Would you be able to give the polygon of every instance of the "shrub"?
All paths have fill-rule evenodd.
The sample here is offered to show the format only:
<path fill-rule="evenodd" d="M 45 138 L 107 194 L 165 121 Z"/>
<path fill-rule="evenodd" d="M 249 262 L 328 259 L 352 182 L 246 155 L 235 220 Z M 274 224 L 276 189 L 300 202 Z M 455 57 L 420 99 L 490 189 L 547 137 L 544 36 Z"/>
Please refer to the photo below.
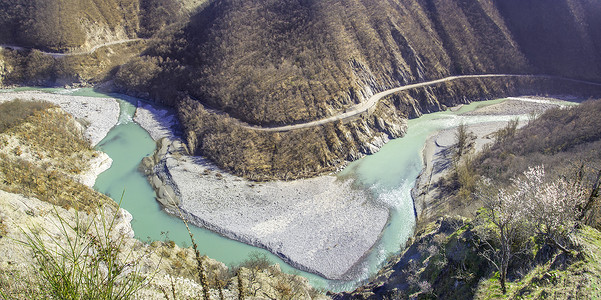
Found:
<path fill-rule="evenodd" d="M 24 232 L 26 237 L 24 245 L 33 251 L 35 261 L 39 266 L 35 273 L 44 296 L 55 299 L 129 299 L 139 290 L 149 283 L 153 276 L 142 278 L 140 272 L 139 257 L 133 257 L 132 252 L 126 252 L 124 237 L 115 233 L 117 211 L 111 216 L 106 216 L 102 207 L 97 215 L 92 215 L 88 218 L 82 217 L 76 212 L 74 221 L 69 221 L 60 216 L 55 209 L 58 222 L 55 226 L 61 234 L 59 238 L 46 228 L 29 228 Z"/>

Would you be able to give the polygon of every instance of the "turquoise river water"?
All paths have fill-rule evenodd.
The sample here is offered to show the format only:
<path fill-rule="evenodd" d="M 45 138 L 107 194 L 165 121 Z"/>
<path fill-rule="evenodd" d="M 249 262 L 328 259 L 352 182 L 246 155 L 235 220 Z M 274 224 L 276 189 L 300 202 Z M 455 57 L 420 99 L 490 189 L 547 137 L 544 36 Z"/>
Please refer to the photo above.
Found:
<path fill-rule="evenodd" d="M 378 153 L 363 158 L 350 164 L 346 169 L 336 175 L 342 178 L 355 178 L 357 187 L 367 189 L 373 194 L 375 199 L 391 208 L 390 220 L 382 235 L 380 240 L 362 264 L 362 276 L 350 281 L 335 281 L 322 278 L 316 275 L 296 270 L 268 251 L 225 238 L 203 228 L 193 227 L 192 231 L 201 252 L 228 265 L 235 265 L 247 259 L 252 252 L 264 253 L 274 263 L 278 263 L 284 271 L 297 273 L 307 278 L 312 285 L 334 291 L 350 290 L 376 272 L 388 256 L 399 252 L 407 240 L 412 235 L 415 222 L 413 202 L 409 193 L 423 165 L 421 151 L 428 136 L 439 130 L 454 127 L 462 123 L 468 124 L 488 121 L 505 120 L 512 118 L 507 116 L 490 117 L 474 116 L 462 116 L 461 113 L 473 110 L 477 107 L 501 102 L 501 99 L 468 104 L 454 112 L 448 111 L 430 114 L 409 121 L 407 135 L 403 138 L 390 141 Z M 115 94 L 107 95 L 95 92 L 91 89 L 35 89 L 43 91 L 77 96 L 112 97 L 119 99 L 121 110 L 119 122 L 96 147 L 105 152 L 114 160 L 110 169 L 99 175 L 94 188 L 116 200 L 121 202 L 121 206 L 133 215 L 132 226 L 138 239 L 148 241 L 170 239 L 183 246 L 192 244 L 182 221 L 164 212 L 156 201 L 154 192 L 145 178 L 137 169 L 141 159 L 154 151 L 155 144 L 146 131 L 132 120 L 137 99 Z M 34 89 L 35 88 L 20 88 L 13 91 Z"/>

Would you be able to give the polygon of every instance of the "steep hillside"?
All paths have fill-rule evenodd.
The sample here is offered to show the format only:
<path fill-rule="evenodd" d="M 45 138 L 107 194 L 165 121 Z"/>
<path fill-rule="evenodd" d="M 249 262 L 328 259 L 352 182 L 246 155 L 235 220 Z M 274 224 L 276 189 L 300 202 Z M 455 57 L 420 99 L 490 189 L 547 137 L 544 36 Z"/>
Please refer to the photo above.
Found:
<path fill-rule="evenodd" d="M 0 11 L 3 15 L 2 20 L 3 30 L 0 39 L 3 44 L 13 44 L 37 48 L 45 50 L 62 51 L 112 40 L 135 37 L 139 29 L 138 19 L 139 9 L 138 1 L 105 1 L 89 0 L 83 1 L 65 0 L 39 1 L 0 1 Z"/>
<path fill-rule="evenodd" d="M 318 119 L 335 114 L 367 98 L 376 92 L 408 83 L 440 78 L 457 73 L 514 73 L 527 72 L 529 67 L 491 1 L 473 2 L 469 5 L 461 1 L 441 1 L 436 3 L 407 1 L 396 3 L 385 1 L 336 0 L 320 1 L 263 1 L 215 1 L 191 19 L 190 23 L 149 54 L 153 57 L 172 60 L 184 68 L 178 75 L 181 80 L 177 87 L 207 106 L 221 110 L 248 123 L 265 125 L 286 124 Z M 170 71 L 156 81 L 173 76 Z"/>
<path fill-rule="evenodd" d="M 352 292 L 334 295 L 334 299 L 404 299 L 408 298 L 427 299 L 437 298 L 452 299 L 579 298 L 590 299 L 599 297 L 599 290 L 589 288 L 598 285 L 601 272 L 597 257 L 601 248 L 599 192 L 601 152 L 601 132 L 597 116 L 601 111 L 601 101 L 596 99 L 568 109 L 550 109 L 520 130 L 500 130 L 496 142 L 481 153 L 460 163 L 465 165 L 475 182 L 484 177 L 492 181 L 492 185 L 478 184 L 467 198 L 458 195 L 463 183 L 452 173 L 461 171 L 462 167 L 449 171 L 445 179 L 431 185 L 447 185 L 428 209 L 430 216 L 418 220 L 418 230 L 413 239 L 401 255 L 393 258 L 370 283 Z M 498 195 L 520 193 L 525 190 L 534 194 L 522 193 L 511 210 L 499 213 L 513 219 L 527 218 L 512 234 L 506 227 L 507 239 L 512 241 L 507 277 L 507 294 L 503 295 L 499 286 L 499 271 L 494 264 L 500 260 L 486 253 L 491 250 L 500 252 L 499 243 L 482 232 L 499 230 L 486 212 L 491 207 L 487 201 L 509 201 Z M 530 181 L 526 172 L 541 165 L 542 175 Z M 574 207 L 567 206 L 571 197 L 581 198 Z M 553 230 L 566 232 L 548 237 Z M 545 225 L 527 224 L 545 220 Z M 521 214 L 530 207 L 535 213 Z M 438 221 L 427 223 L 434 216 L 439 216 Z M 558 213 L 557 207 L 569 208 Z M 554 198 L 554 205 L 550 205 L 549 198 Z M 545 214 L 556 218 L 552 222 Z M 570 247 L 562 249 L 562 244 Z"/>
<path fill-rule="evenodd" d="M 441 78 L 451 75 L 496 73 L 523 74 L 543 73 L 601 81 L 594 54 L 600 51 L 595 38 L 601 31 L 593 26 L 598 18 L 598 5 L 584 0 L 565 0 L 548 3 L 528 1 L 512 6 L 501 1 L 372 1 L 348 0 L 234 1 L 224 0 L 212 2 L 180 28 L 162 34 L 160 40 L 141 57 L 121 67 L 115 81 L 122 91 L 156 99 L 165 104 L 178 106 L 193 152 L 211 157 L 220 167 L 238 174 L 255 178 L 289 178 L 310 176 L 339 168 L 344 162 L 377 150 L 387 139 L 401 136 L 403 130 L 390 133 L 390 124 L 402 129 L 402 118 L 441 109 L 452 104 L 507 95 L 523 94 L 581 92 L 573 86 L 561 90 L 567 83 L 508 79 L 463 82 L 420 89 L 399 95 L 404 100 L 382 105 L 357 128 L 357 121 L 320 128 L 298 130 L 294 132 L 264 133 L 236 127 L 241 122 L 265 127 L 302 123 L 340 114 L 378 92 L 394 87 Z M 541 24 L 545 47 L 536 47 L 529 37 L 539 35 L 531 26 L 532 21 Z M 180 99 L 193 99 L 212 117 L 210 121 L 187 101 Z M 520 5 L 530 7 L 532 16 L 520 15 L 516 12 Z M 558 28 L 555 20 L 560 11 L 563 22 L 576 25 Z M 563 63 L 550 64 L 560 57 Z M 555 42 L 563 46 L 554 49 Z M 564 11 L 565 6 L 575 7 Z"/>
<path fill-rule="evenodd" d="M 0 44 L 14 45 L 52 51 L 86 50 L 103 43 L 139 37 L 149 37 L 166 26 L 179 20 L 193 11 L 205 1 L 195 0 L 180 0 L 176 1 L 156 0 L 38 0 L 31 1 L 20 0 L 0 0 Z"/>

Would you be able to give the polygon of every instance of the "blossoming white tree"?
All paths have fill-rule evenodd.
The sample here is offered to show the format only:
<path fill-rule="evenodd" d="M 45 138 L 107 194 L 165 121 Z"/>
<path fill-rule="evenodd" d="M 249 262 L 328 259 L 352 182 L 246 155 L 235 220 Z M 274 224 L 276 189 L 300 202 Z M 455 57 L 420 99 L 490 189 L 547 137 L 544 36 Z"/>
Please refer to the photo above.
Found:
<path fill-rule="evenodd" d="M 483 244 L 483 250 L 479 253 L 487 260 L 499 271 L 500 283 L 503 294 L 506 294 L 506 281 L 509 265 L 515 254 L 521 252 L 524 247 L 524 243 L 523 235 L 528 224 L 525 220 L 525 211 L 517 194 L 509 192 L 503 189 L 498 190 L 493 187 L 489 181 L 485 181 L 477 196 L 484 204 L 484 209 L 479 216 L 490 226 L 476 232 Z"/>
<path fill-rule="evenodd" d="M 546 180 L 543 165 L 526 170 L 523 177 L 517 177 L 512 180 L 512 186 L 508 189 L 502 189 L 494 188 L 486 179 L 476 196 L 484 203 L 484 209 L 480 217 L 489 224 L 489 230 L 480 230 L 479 235 L 484 245 L 481 255 L 492 263 L 499 272 L 502 291 L 506 293 L 506 278 L 509 265 L 515 254 L 525 249 L 528 233 L 531 228 L 536 235 L 544 238 L 545 243 L 552 245 L 565 252 L 569 252 L 569 248 L 572 244 L 570 235 L 576 224 L 579 213 L 578 208 L 582 206 L 586 199 L 586 190 L 579 181 L 571 182 L 564 178 L 551 181 Z"/>
<path fill-rule="evenodd" d="M 574 228 L 578 217 L 578 207 L 582 206 L 586 199 L 586 189 L 582 186 L 580 181 L 575 181 L 571 182 L 564 178 L 560 178 L 556 180 L 552 181 L 545 180 L 545 173 L 543 165 L 538 167 L 531 168 L 524 173 L 525 178 L 521 180 L 514 180 L 514 183 L 517 188 L 516 194 L 524 197 L 524 205 L 526 209 L 526 215 L 528 219 L 532 224 L 537 234 L 544 238 L 546 243 L 553 245 L 565 252 L 569 252 L 570 234 Z"/>

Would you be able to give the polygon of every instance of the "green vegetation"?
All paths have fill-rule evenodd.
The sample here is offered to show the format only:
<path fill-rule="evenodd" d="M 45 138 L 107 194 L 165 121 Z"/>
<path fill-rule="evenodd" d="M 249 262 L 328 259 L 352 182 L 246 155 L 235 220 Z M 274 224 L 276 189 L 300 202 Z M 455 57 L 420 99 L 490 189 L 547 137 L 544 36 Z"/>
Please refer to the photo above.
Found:
<path fill-rule="evenodd" d="M 31 248 L 37 266 L 34 280 L 31 284 L 35 284 L 37 292 L 36 298 L 71 299 L 131 299 L 135 293 L 146 285 L 152 280 L 152 276 L 140 276 L 142 265 L 132 249 L 127 249 L 123 236 L 117 236 L 116 227 L 117 211 L 111 216 L 104 216 L 104 209 L 99 209 L 99 217 L 85 220 L 75 213 L 75 221 L 71 223 L 63 218 L 55 211 L 59 223 L 55 225 L 62 237 L 68 237 L 66 242 L 58 238 L 47 229 L 27 228 L 25 246 Z"/>

